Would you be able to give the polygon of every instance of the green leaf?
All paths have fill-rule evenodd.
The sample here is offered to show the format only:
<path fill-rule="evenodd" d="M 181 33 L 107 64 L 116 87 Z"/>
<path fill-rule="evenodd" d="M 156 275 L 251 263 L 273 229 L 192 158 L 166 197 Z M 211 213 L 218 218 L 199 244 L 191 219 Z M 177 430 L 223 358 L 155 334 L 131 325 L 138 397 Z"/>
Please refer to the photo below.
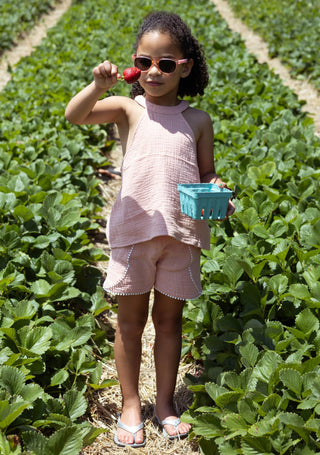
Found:
<path fill-rule="evenodd" d="M 21 205 L 15 207 L 13 212 L 15 216 L 21 218 L 25 221 L 31 220 L 34 216 L 34 213 L 30 209 L 25 206 Z"/>
<path fill-rule="evenodd" d="M 49 438 L 48 442 L 48 446 L 51 451 L 53 455 L 78 455 L 81 449 L 82 445 L 82 438 L 80 429 L 75 426 L 63 428 L 57 431 Z"/>
<path fill-rule="evenodd" d="M 51 379 L 50 386 L 54 386 L 62 384 L 68 379 L 69 375 L 68 371 L 67 371 L 63 369 L 61 370 L 60 370 L 55 374 L 53 375 Z"/>
<path fill-rule="evenodd" d="M 230 284 L 234 287 L 235 287 L 237 282 L 240 278 L 243 273 L 243 269 L 242 266 L 238 263 L 237 258 L 232 256 L 228 256 L 226 260 L 223 267 L 223 273 L 228 277 L 229 281 Z"/>
<path fill-rule="evenodd" d="M 307 444 L 309 438 L 308 433 L 304 428 L 305 422 L 301 416 L 297 414 L 289 412 L 284 412 L 279 414 L 280 421 L 290 428 L 297 432 L 302 438 Z"/>
<path fill-rule="evenodd" d="M 210 439 L 209 440 L 207 439 L 201 438 L 199 442 L 199 446 L 201 451 L 201 454 L 210 455 L 218 455 L 221 453 L 218 449 L 217 445 L 215 444 L 214 440 Z"/>
<path fill-rule="evenodd" d="M 221 421 L 222 426 L 226 428 L 231 431 L 238 431 L 240 430 L 242 435 L 246 434 L 249 427 L 245 420 L 239 415 L 234 413 L 229 413 L 224 416 Z"/>
<path fill-rule="evenodd" d="M 320 419 L 318 418 L 310 418 L 304 425 L 306 429 L 317 434 L 318 439 L 320 435 Z"/>
<path fill-rule="evenodd" d="M 255 423 L 249 428 L 248 433 L 257 438 L 264 436 L 270 435 L 276 432 L 277 428 L 274 428 L 273 425 L 276 418 L 274 417 L 266 417 L 262 419 Z"/>
<path fill-rule="evenodd" d="M 0 431 L 0 451 L 1 455 L 21 455 L 20 447 L 18 446 L 15 451 L 11 449 L 10 444 L 5 434 Z"/>
<path fill-rule="evenodd" d="M 221 374 L 221 385 L 226 385 L 233 390 L 237 390 L 242 389 L 242 385 L 243 387 L 241 376 L 239 376 L 236 372 L 230 371 L 228 371 Z"/>
<path fill-rule="evenodd" d="M 280 363 L 280 358 L 275 352 L 271 351 L 265 351 L 265 352 L 258 362 L 254 369 L 253 376 L 257 378 L 266 383 L 269 383 L 270 378 L 272 374 L 276 371 L 279 361 Z"/>
<path fill-rule="evenodd" d="M 90 425 L 86 426 L 88 427 L 83 427 L 82 426 L 81 431 L 83 438 L 83 446 L 90 446 L 96 439 L 99 435 L 111 431 L 107 428 L 97 428 L 93 427 Z"/>
<path fill-rule="evenodd" d="M 91 327 L 87 327 L 83 326 L 84 327 L 76 327 L 72 329 L 65 333 L 65 338 L 60 342 L 56 345 L 56 349 L 62 351 L 64 351 L 69 350 L 70 346 L 74 347 L 82 345 L 86 343 L 90 338 L 92 334 L 92 330 Z"/>
<path fill-rule="evenodd" d="M 12 395 L 19 395 L 21 392 L 25 383 L 25 377 L 22 371 L 17 368 L 10 366 L 2 366 L 0 369 L 0 385 L 8 391 Z"/>
<path fill-rule="evenodd" d="M 228 406 L 232 404 L 237 402 L 244 395 L 244 391 L 239 391 L 241 392 L 228 392 L 221 394 L 217 397 L 215 401 L 217 405 L 218 406 L 222 408 L 228 408 Z"/>
<path fill-rule="evenodd" d="M 283 294 L 286 290 L 288 285 L 288 279 L 286 275 L 276 275 L 272 277 L 271 277 L 269 281 L 269 285 L 273 292 L 274 292 L 278 295 L 279 295 Z"/>
<path fill-rule="evenodd" d="M 34 301 L 22 301 L 17 303 L 17 304 L 12 311 L 15 320 L 26 319 L 32 319 L 33 317 L 37 312 L 39 305 Z"/>
<path fill-rule="evenodd" d="M 17 417 L 21 415 L 24 410 L 29 406 L 29 402 L 21 401 L 16 402 L 11 404 L 7 401 L 0 401 L 0 428 L 1 430 L 5 430 Z"/>
<path fill-rule="evenodd" d="M 46 280 L 40 279 L 40 280 L 33 282 L 30 288 L 31 288 L 31 290 L 35 295 L 37 297 L 47 297 L 49 294 L 51 287 L 51 286 Z"/>
<path fill-rule="evenodd" d="M 212 382 L 210 383 L 206 383 L 205 385 L 205 389 L 206 391 L 213 400 L 217 400 L 215 399 L 220 395 L 228 392 L 228 389 L 224 387 L 219 386 Z"/>
<path fill-rule="evenodd" d="M 115 385 L 119 385 L 118 381 L 117 380 L 107 379 L 98 384 L 97 384 L 89 382 L 88 385 L 94 390 L 102 390 L 106 388 L 111 387 Z"/>
<path fill-rule="evenodd" d="M 273 411 L 278 408 L 281 400 L 281 396 L 275 393 L 272 393 L 266 397 L 262 404 L 261 409 L 263 412 L 263 413 L 267 414 L 271 411 Z"/>
<path fill-rule="evenodd" d="M 296 327 L 303 332 L 308 336 L 309 335 L 313 332 L 315 331 L 315 332 L 319 330 L 319 319 L 315 316 L 311 310 L 307 308 L 299 313 L 296 318 Z"/>
<path fill-rule="evenodd" d="M 64 398 L 67 414 L 70 418 L 73 421 L 84 414 L 87 408 L 88 404 L 83 394 L 80 392 L 76 390 L 70 390 L 64 394 L 63 398 Z"/>
<path fill-rule="evenodd" d="M 297 396 L 300 396 L 302 388 L 302 379 L 300 374 L 297 370 L 289 368 L 285 368 L 285 369 L 280 370 L 279 376 L 284 385 L 290 390 L 294 392 Z"/>
<path fill-rule="evenodd" d="M 44 391 L 41 386 L 35 383 L 29 383 L 25 385 L 24 386 L 21 391 L 21 396 L 24 400 L 29 402 L 31 403 L 33 402 L 44 395 Z"/>
<path fill-rule="evenodd" d="M 306 285 L 297 283 L 298 284 L 292 284 L 289 288 L 289 293 L 293 295 L 294 297 L 299 299 L 306 300 L 310 299 L 311 296 L 307 286 Z"/>
<path fill-rule="evenodd" d="M 239 401 L 237 405 L 239 413 L 245 420 L 247 422 L 250 424 L 254 423 L 257 417 L 257 407 L 254 403 L 252 399 L 248 397 L 245 397 Z"/>
<path fill-rule="evenodd" d="M 193 430 L 196 435 L 205 437 L 206 438 L 213 438 L 218 437 L 221 433 L 221 428 L 220 419 L 216 415 L 210 414 L 212 415 L 201 415 L 194 419 L 193 424 Z"/>
<path fill-rule="evenodd" d="M 269 437 L 252 437 L 244 436 L 241 440 L 241 447 L 243 454 L 244 455 L 270 455 L 272 454 L 271 450 L 272 450 L 270 439 Z"/>
<path fill-rule="evenodd" d="M 33 244 L 35 248 L 43 249 L 48 247 L 50 244 L 50 239 L 49 237 L 44 235 L 40 235 L 35 239 L 34 244 Z"/>
<path fill-rule="evenodd" d="M 240 346 L 239 351 L 241 355 L 242 356 L 241 361 L 246 367 L 255 366 L 256 362 L 258 358 L 259 352 L 258 348 L 253 344 L 249 343 L 243 346 Z"/>
<path fill-rule="evenodd" d="M 21 347 L 35 354 L 40 355 L 44 354 L 50 347 L 51 343 L 52 335 L 52 330 L 48 327 L 35 327 L 31 328 L 26 326 L 19 330 L 18 333 L 21 343 Z"/>
<path fill-rule="evenodd" d="M 25 445 L 27 449 L 36 455 L 54 455 L 52 451 L 50 449 L 48 445 L 48 441 L 46 437 L 40 433 L 39 433 L 35 431 L 28 431 L 22 433 L 22 438 Z"/>

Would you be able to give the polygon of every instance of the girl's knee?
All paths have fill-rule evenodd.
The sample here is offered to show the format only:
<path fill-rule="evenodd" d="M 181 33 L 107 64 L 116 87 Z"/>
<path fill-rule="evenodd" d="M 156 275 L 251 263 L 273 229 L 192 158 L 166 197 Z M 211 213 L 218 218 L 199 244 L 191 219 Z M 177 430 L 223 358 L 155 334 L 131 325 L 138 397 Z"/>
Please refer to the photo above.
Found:
<path fill-rule="evenodd" d="M 153 314 L 152 317 L 155 330 L 157 334 L 161 334 L 169 336 L 171 335 L 175 335 L 178 333 L 180 333 L 182 324 L 182 319 L 180 315 L 176 315 L 171 317 L 167 315 L 163 314 Z"/>
<path fill-rule="evenodd" d="M 120 334 L 124 337 L 129 338 L 134 338 L 141 337 L 143 333 L 147 320 L 146 318 L 137 319 L 128 317 L 129 318 L 118 320 L 118 330 Z"/>

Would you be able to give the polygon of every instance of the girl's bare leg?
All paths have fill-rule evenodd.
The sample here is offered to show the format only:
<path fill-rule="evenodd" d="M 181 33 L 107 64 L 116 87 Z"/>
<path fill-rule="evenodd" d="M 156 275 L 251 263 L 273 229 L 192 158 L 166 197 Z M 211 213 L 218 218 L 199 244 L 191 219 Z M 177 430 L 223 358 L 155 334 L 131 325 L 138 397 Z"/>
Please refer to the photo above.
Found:
<path fill-rule="evenodd" d="M 148 316 L 149 293 L 140 295 L 118 296 L 118 321 L 114 346 L 114 353 L 117 370 L 123 398 L 121 418 L 122 423 L 129 426 L 138 426 L 141 422 L 141 406 L 138 389 L 141 358 L 141 340 L 143 332 Z M 119 428 L 117 434 L 119 441 L 126 444 L 130 444 L 134 443 L 132 434 L 120 428 Z M 144 437 L 142 429 L 136 435 L 135 443 L 142 443 Z"/>
<path fill-rule="evenodd" d="M 182 320 L 182 312 L 185 301 L 172 298 L 165 295 L 155 290 L 155 299 L 153 307 L 152 316 L 156 334 L 154 351 L 156 372 L 157 389 L 156 406 L 157 414 L 160 420 L 177 418 L 173 400 L 177 375 L 181 354 Z M 178 427 L 178 432 L 181 434 L 188 432 L 192 426 L 181 422 Z M 175 428 L 171 425 L 165 425 L 166 431 L 171 435 L 177 434 Z"/>

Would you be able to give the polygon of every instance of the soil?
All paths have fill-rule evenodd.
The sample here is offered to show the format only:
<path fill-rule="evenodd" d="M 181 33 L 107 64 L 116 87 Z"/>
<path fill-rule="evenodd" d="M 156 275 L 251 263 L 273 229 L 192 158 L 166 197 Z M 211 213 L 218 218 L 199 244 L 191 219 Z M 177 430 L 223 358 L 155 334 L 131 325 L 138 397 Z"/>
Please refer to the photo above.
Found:
<path fill-rule="evenodd" d="M 97 439 L 93 444 L 82 451 L 82 455 L 119 454 L 127 453 L 155 455 L 178 454 L 190 455 L 201 454 L 196 442 L 185 440 L 172 442 L 166 441 L 154 420 L 153 404 L 155 397 L 155 380 L 153 356 L 154 330 L 150 317 L 143 336 L 143 350 L 140 381 L 140 389 L 147 442 L 145 448 L 137 449 L 119 448 L 113 443 L 113 438 L 116 427 L 117 414 L 121 411 L 121 396 L 119 386 L 113 386 L 95 394 L 90 404 L 90 419 L 94 425 L 109 430 Z M 241 34 L 250 52 L 255 55 L 260 63 L 267 63 L 280 77 L 285 85 L 294 90 L 299 98 L 306 101 L 304 108 L 314 118 L 316 134 L 320 135 L 320 94 L 306 81 L 298 81 L 291 78 L 289 72 L 278 59 L 269 59 L 267 46 L 260 37 L 252 32 L 239 20 L 235 17 L 225 0 L 212 0 L 219 12 L 227 22 L 231 29 Z M 14 48 L 4 54 L 0 61 L 0 91 L 11 78 L 7 70 L 9 64 L 12 68 L 22 57 L 30 54 L 46 34 L 46 30 L 54 25 L 71 4 L 73 0 L 62 0 L 53 11 L 43 17 L 38 25 L 21 39 Z M 178 375 L 176 394 L 176 404 L 178 412 L 184 412 L 192 402 L 192 393 L 185 387 L 184 380 L 186 373 L 196 374 L 195 365 L 181 363 Z M 102 173 L 100 189 L 105 198 L 106 203 L 102 213 L 104 220 L 109 216 L 113 202 L 121 184 L 121 177 L 115 174 L 108 175 Z M 120 168 L 122 157 L 121 147 L 117 139 L 115 149 L 110 152 L 109 159 L 115 169 Z M 113 359 L 104 362 L 103 379 L 118 379 Z M 113 331 L 116 326 L 116 314 L 111 311 L 99 321 Z M 104 248 L 108 254 L 109 249 L 105 235 L 105 229 L 103 225 L 96 239 L 96 246 Z M 99 266 L 105 274 L 107 263 L 100 263 Z"/>

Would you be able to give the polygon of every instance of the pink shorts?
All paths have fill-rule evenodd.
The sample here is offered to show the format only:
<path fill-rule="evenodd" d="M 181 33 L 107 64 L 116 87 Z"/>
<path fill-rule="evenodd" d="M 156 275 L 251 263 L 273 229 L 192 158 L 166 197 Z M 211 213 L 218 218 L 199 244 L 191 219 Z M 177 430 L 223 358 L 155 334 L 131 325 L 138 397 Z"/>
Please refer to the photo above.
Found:
<path fill-rule="evenodd" d="M 160 292 L 173 298 L 184 300 L 198 298 L 202 291 L 200 277 L 200 248 L 190 245 L 185 244 L 169 236 L 160 236 L 147 241 L 130 246 L 116 248 L 112 248 L 107 273 L 107 277 L 104 283 L 103 287 L 106 292 L 116 295 L 134 295 L 143 294 L 149 292 L 153 287 Z"/>

